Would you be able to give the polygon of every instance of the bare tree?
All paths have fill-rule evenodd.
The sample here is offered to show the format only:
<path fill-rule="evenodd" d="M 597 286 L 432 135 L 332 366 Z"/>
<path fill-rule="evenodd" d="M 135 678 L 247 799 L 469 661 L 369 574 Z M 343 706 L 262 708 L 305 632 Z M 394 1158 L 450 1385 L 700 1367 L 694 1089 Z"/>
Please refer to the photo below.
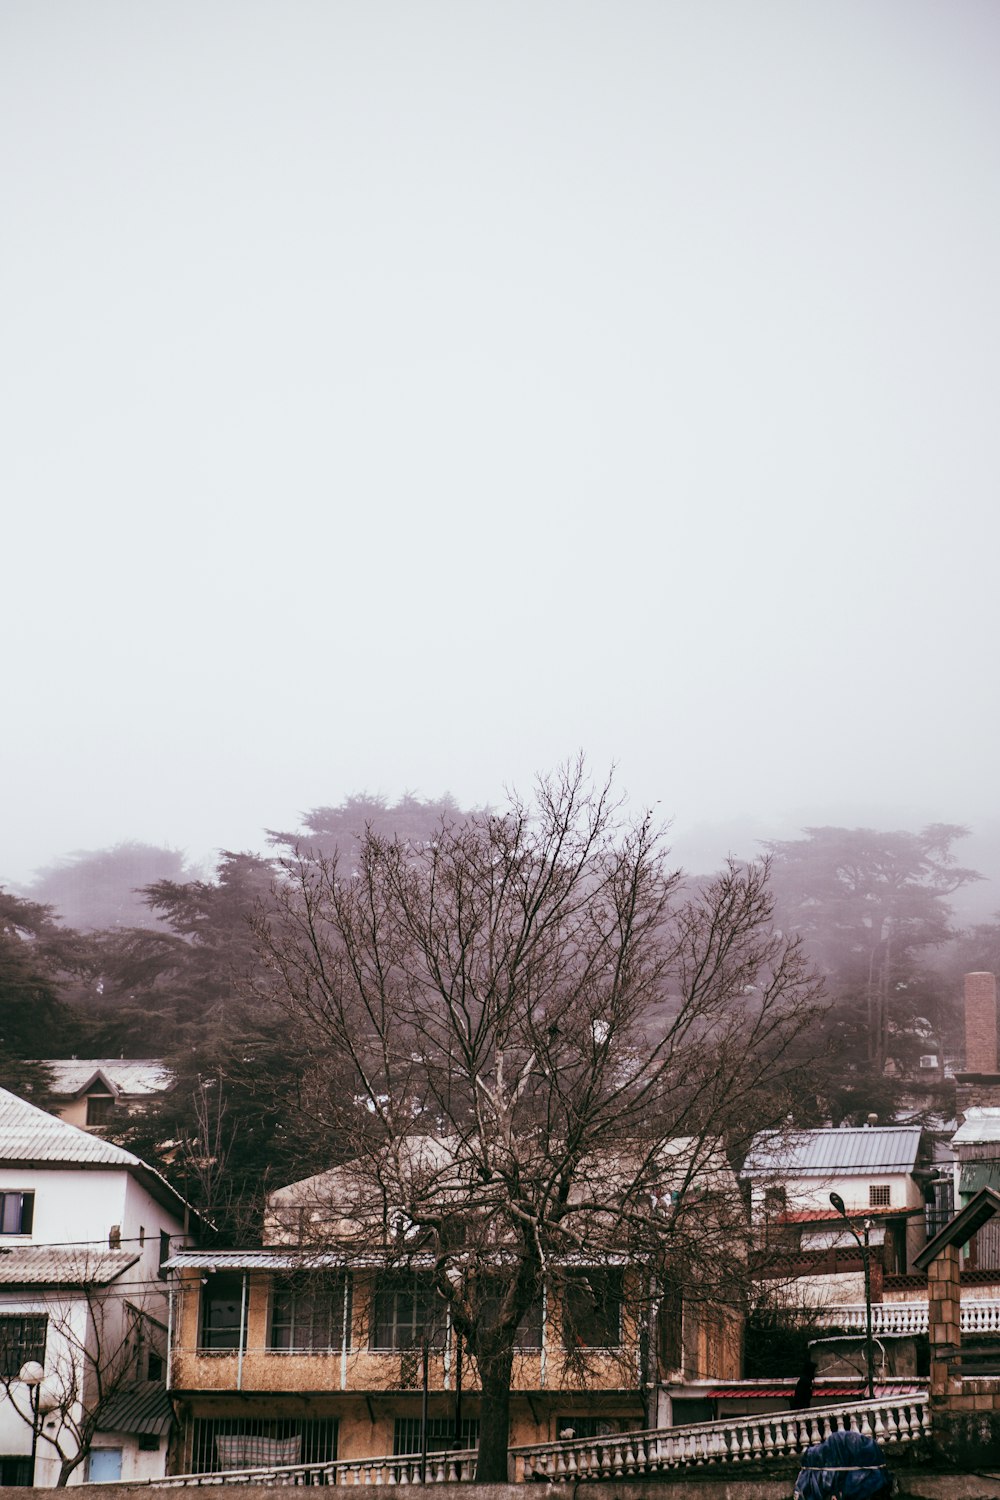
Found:
<path fill-rule="evenodd" d="M 115 1286 L 101 1285 L 89 1278 L 93 1255 L 81 1250 L 80 1285 L 45 1293 L 44 1378 L 34 1399 L 20 1377 L 21 1361 L 8 1358 L 3 1363 L 0 1386 L 14 1409 L 29 1427 L 40 1421 L 38 1440 L 53 1450 L 61 1463 L 57 1486 L 64 1486 L 90 1453 L 95 1435 L 102 1427 L 114 1398 L 139 1377 L 146 1352 L 165 1354 L 166 1329 L 142 1307 L 141 1298 L 127 1300 Z M 26 1315 L 17 1322 L 36 1321 Z"/>
<path fill-rule="evenodd" d="M 652 1306 L 666 1284 L 713 1304 L 737 1297 L 746 1265 L 745 1215 L 726 1163 L 759 1128 L 784 1118 L 795 1081 L 795 1049 L 813 1013 L 818 986 L 798 946 L 773 932 L 766 864 L 730 867 L 715 880 L 690 892 L 667 863 L 663 837 L 649 818 L 626 822 L 610 782 L 594 789 L 579 762 L 540 782 L 533 803 L 514 798 L 508 811 L 443 823 L 435 840 L 415 848 L 368 833 L 349 871 L 314 858 L 297 863 L 256 925 L 270 991 L 317 1056 L 312 1122 L 339 1145 L 335 1222 L 307 1213 L 309 1232 L 401 1265 L 418 1247 L 478 1369 L 482 1394 L 478 1474 L 485 1481 L 505 1478 L 515 1333 L 545 1283 L 594 1289 L 591 1272 L 623 1263 L 641 1268 Z M 328 1066 L 337 1086 L 321 1088 Z"/>

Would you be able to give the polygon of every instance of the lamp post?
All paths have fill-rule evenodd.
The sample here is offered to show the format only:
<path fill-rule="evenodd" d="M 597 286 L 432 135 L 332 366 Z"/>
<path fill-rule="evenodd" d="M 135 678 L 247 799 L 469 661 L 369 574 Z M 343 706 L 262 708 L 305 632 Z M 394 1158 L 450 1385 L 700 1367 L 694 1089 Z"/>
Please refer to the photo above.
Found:
<path fill-rule="evenodd" d="M 30 1461 L 31 1471 L 31 1485 L 35 1486 L 35 1467 L 39 1429 L 40 1389 L 45 1373 L 43 1366 L 37 1361 L 28 1361 L 20 1369 L 18 1379 L 28 1387 L 30 1393 L 32 1438 Z"/>
<path fill-rule="evenodd" d="M 872 1330 L 872 1314 L 869 1237 L 872 1220 L 866 1217 L 863 1221 L 863 1238 L 858 1233 L 848 1217 L 844 1201 L 840 1195 L 832 1191 L 829 1195 L 830 1202 L 843 1219 L 862 1251 L 865 1293 L 866 1323 L 866 1342 L 865 1346 L 867 1395 L 869 1400 L 874 1400 L 874 1356 Z"/>

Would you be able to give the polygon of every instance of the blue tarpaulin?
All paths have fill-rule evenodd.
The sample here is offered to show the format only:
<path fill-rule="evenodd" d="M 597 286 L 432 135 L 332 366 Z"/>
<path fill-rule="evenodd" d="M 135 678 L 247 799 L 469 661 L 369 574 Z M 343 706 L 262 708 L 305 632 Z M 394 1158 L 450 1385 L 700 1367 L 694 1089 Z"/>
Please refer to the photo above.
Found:
<path fill-rule="evenodd" d="M 807 1449 L 795 1486 L 796 1500 L 873 1500 L 891 1492 L 891 1478 L 882 1451 L 874 1440 L 855 1430 L 833 1432 L 821 1443 Z"/>

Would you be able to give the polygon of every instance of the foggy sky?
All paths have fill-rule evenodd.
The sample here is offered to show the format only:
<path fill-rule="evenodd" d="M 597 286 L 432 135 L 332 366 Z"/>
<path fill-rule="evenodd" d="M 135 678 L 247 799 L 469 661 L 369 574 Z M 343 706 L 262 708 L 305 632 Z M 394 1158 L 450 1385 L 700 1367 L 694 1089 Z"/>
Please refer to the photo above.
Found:
<path fill-rule="evenodd" d="M 780 836 L 802 823 L 979 820 L 993 816 L 998 717 L 995 641 L 1000 386 L 1000 7 L 990 1 L 496 0 L 149 0 L 3 0 L 0 4 L 0 233 L 4 671 L 1 879 L 20 880 L 62 852 L 135 838 L 187 848 L 261 847 L 261 829 L 360 789 L 489 802 L 580 748 L 683 830 L 743 817 Z"/>

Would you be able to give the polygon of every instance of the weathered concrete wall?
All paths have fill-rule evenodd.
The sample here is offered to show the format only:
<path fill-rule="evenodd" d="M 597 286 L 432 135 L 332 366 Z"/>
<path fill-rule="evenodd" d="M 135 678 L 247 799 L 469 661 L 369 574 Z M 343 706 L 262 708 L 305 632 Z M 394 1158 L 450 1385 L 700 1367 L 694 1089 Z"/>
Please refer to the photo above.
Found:
<path fill-rule="evenodd" d="M 768 1475 L 690 1476 L 672 1481 L 663 1480 L 602 1482 L 584 1484 L 478 1485 L 435 1486 L 430 1493 L 451 1500 L 585 1500 L 589 1495 L 594 1500 L 790 1500 L 796 1467 L 769 1471 Z M 997 1500 L 1000 1495 L 1000 1473 L 943 1473 L 921 1469 L 900 1471 L 896 1500 Z M 123 1500 L 127 1495 L 148 1500 L 179 1500 L 179 1491 L 117 1484 L 88 1486 L 88 1493 L 96 1500 Z M 261 1486 L 240 1486 L 229 1491 L 234 1500 L 272 1500 L 283 1491 Z M 53 1492 L 0 1486 L 0 1500 L 41 1500 Z M 349 1487 L 356 1500 L 357 1488 Z"/>

